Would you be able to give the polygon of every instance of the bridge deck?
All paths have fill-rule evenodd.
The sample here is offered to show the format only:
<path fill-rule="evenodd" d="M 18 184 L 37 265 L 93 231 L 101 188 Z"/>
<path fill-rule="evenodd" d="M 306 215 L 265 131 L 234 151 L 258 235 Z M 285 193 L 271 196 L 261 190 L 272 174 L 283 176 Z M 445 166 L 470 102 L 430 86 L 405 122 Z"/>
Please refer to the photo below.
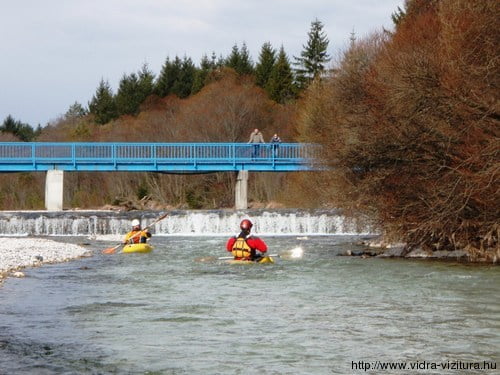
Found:
<path fill-rule="evenodd" d="M 0 172 L 41 171 L 53 170 L 74 171 L 143 171 L 170 173 L 191 173 L 246 170 L 253 171 L 301 171 L 314 169 L 313 165 L 318 149 L 317 145 L 292 143 L 282 143 L 276 147 L 270 144 L 218 143 L 86 143 L 2 142 L 0 146 Z"/>

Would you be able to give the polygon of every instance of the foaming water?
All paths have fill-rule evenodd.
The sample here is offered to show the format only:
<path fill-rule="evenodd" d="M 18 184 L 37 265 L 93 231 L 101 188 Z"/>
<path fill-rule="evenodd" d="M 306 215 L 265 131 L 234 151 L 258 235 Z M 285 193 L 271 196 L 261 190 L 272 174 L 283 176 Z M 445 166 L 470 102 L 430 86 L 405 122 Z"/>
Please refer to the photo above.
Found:
<path fill-rule="evenodd" d="M 326 374 L 364 373 L 352 369 L 352 362 L 498 361 L 500 331 L 500 273 L 498 267 L 477 267 L 424 261 L 369 259 L 337 256 L 348 249 L 356 249 L 357 236 L 288 237 L 265 237 L 272 253 L 285 253 L 301 247 L 304 256 L 297 258 L 277 259 L 274 265 L 230 265 L 216 258 L 224 255 L 225 237 L 191 237 L 153 237 L 154 251 L 149 254 L 126 254 L 104 255 L 99 251 L 109 246 L 109 242 L 96 242 L 89 246 L 97 253 L 91 258 L 28 270 L 26 279 L 8 279 L 0 291 L 0 362 L 7 373 L 52 373 L 265 374 Z M 434 373 L 455 374 L 459 372 L 441 370 Z M 78 242 L 79 238 L 62 240 Z M 493 373 L 478 370 L 477 374 Z"/>
<path fill-rule="evenodd" d="M 369 227 L 353 220 L 348 220 L 335 210 L 318 210 L 308 211 L 286 210 L 247 210 L 243 211 L 225 210 L 177 210 L 168 212 L 167 218 L 153 225 L 153 231 L 158 235 L 196 236 L 203 235 L 226 235 L 237 228 L 243 216 L 255 221 L 254 231 L 268 235 L 297 235 L 301 234 L 312 235 L 350 235 L 362 233 L 367 234 L 371 232 Z M 75 211 L 53 212 L 39 211 L 37 212 L 0 212 L 0 235 L 87 236 L 120 235 L 129 230 L 131 220 L 136 217 L 141 221 L 143 226 L 149 225 L 165 212 L 140 211 L 128 212 L 96 211 Z"/>

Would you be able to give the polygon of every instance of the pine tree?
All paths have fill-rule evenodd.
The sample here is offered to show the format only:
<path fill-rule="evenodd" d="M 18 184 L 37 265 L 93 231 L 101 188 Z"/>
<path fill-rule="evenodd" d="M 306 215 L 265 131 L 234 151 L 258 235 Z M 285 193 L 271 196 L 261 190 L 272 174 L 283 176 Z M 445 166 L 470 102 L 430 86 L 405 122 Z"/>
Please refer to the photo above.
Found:
<path fill-rule="evenodd" d="M 175 79 L 172 86 L 171 93 L 176 95 L 181 98 L 187 98 L 191 93 L 195 76 L 196 69 L 191 59 L 192 58 L 184 57 L 181 66 L 179 73 Z"/>
<path fill-rule="evenodd" d="M 329 41 L 323 30 L 323 24 L 317 19 L 311 23 L 311 28 L 308 34 L 309 39 L 308 40 L 307 45 L 303 45 L 303 50 L 301 53 L 300 57 L 294 57 L 295 59 L 294 65 L 298 67 L 295 69 L 296 75 L 296 83 L 299 89 L 303 89 L 315 78 L 321 75 L 321 74 L 325 69 L 325 64 L 331 59 L 327 53 Z"/>
<path fill-rule="evenodd" d="M 276 62 L 272 70 L 268 81 L 265 88 L 271 99 L 272 99 L 279 103 L 284 103 L 291 99 L 295 98 L 295 93 L 293 81 L 293 75 L 289 60 L 286 54 L 283 46 L 281 46 Z"/>
<path fill-rule="evenodd" d="M 73 123 L 80 119 L 86 115 L 87 115 L 87 110 L 79 103 L 75 101 L 68 109 L 64 116 L 64 119 Z"/>
<path fill-rule="evenodd" d="M 118 91 L 115 98 L 116 107 L 118 115 L 136 115 L 138 112 L 140 103 L 139 98 L 139 83 L 137 75 L 133 73 L 129 75 L 124 74 L 121 79 L 119 85 Z"/>
<path fill-rule="evenodd" d="M 350 40 L 350 47 L 351 49 L 354 48 L 354 47 L 356 43 L 356 35 L 354 31 L 354 28 L 352 32 L 351 31 Z"/>
<path fill-rule="evenodd" d="M 10 115 L 8 115 L 5 119 L 1 127 L 0 126 L 0 131 L 5 132 L 13 133 L 13 134 L 17 131 L 18 125 L 18 121 L 17 121 Z"/>
<path fill-rule="evenodd" d="M 213 53 L 211 61 L 205 53 L 202 58 L 200 64 L 200 68 L 196 69 L 192 90 L 192 94 L 199 92 L 205 85 L 206 79 L 210 72 L 216 68 L 216 57 Z"/>
<path fill-rule="evenodd" d="M 220 53 L 219 57 L 216 57 L 216 55 L 214 51 L 212 55 L 212 60 L 214 63 L 217 69 L 219 69 L 225 66 L 226 66 L 226 59 Z"/>
<path fill-rule="evenodd" d="M 137 74 L 133 73 L 127 76 L 125 73 L 120 81 L 118 92 L 115 98 L 118 115 L 128 114 L 126 115 L 137 115 L 140 110 L 140 106 L 148 96 L 152 94 L 153 88 L 154 75 L 148 68 L 147 64 L 144 64 Z"/>
<path fill-rule="evenodd" d="M 395 26 L 399 26 L 399 25 L 403 20 L 406 16 L 406 11 L 402 9 L 398 6 L 396 11 L 391 14 L 391 18 Z"/>
<path fill-rule="evenodd" d="M 271 73 L 276 61 L 276 53 L 269 42 L 265 42 L 262 46 L 258 62 L 255 69 L 255 74 L 256 84 L 261 87 L 265 87 L 270 77 Z"/>
<path fill-rule="evenodd" d="M 155 92 L 158 96 L 163 97 L 167 96 L 172 93 L 172 88 L 175 82 L 178 78 L 182 68 L 182 61 L 177 55 L 172 63 L 167 57 L 165 64 L 163 66 L 157 81 L 155 85 Z"/>
<path fill-rule="evenodd" d="M 9 114 L 0 127 L 0 132 L 6 132 L 11 133 L 16 136 L 22 141 L 28 142 L 33 140 L 39 133 L 37 129 L 36 133 L 33 128 L 28 124 L 23 123 L 20 121 L 16 120 Z"/>
<path fill-rule="evenodd" d="M 238 68 L 235 70 L 241 75 L 250 75 L 254 73 L 253 61 L 252 60 L 245 42 L 244 42 L 240 51 L 240 60 Z"/>
<path fill-rule="evenodd" d="M 153 72 L 149 68 L 146 62 L 138 73 L 138 77 L 139 95 L 141 103 L 149 96 L 154 93 L 154 82 L 155 76 Z"/>
<path fill-rule="evenodd" d="M 101 124 L 105 124 L 110 121 L 118 117 L 117 113 L 116 104 L 114 98 L 113 93 L 108 81 L 104 81 L 102 78 L 96 92 L 89 104 L 89 112 L 94 115 L 96 123 Z"/>
<path fill-rule="evenodd" d="M 232 48 L 230 55 L 225 59 L 225 63 L 224 65 L 237 71 L 238 67 L 240 66 L 240 62 L 241 58 L 238 46 L 235 44 Z"/>
<path fill-rule="evenodd" d="M 225 66 L 229 67 L 233 69 L 240 75 L 246 75 L 253 74 L 253 63 L 250 57 L 249 52 L 245 43 L 244 42 L 241 51 L 236 44 L 234 45 L 230 54 L 225 62 Z"/>

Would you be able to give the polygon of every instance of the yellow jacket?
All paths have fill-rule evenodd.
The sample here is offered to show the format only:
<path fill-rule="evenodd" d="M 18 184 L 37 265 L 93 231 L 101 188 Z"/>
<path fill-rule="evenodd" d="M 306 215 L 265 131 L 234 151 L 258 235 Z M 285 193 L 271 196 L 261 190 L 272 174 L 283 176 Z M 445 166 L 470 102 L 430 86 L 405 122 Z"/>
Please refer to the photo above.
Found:
<path fill-rule="evenodd" d="M 136 231 L 138 230 L 133 230 L 128 233 L 125 236 L 123 243 L 142 243 L 146 242 L 147 239 L 151 237 L 151 234 L 146 230 L 142 230 Z"/>

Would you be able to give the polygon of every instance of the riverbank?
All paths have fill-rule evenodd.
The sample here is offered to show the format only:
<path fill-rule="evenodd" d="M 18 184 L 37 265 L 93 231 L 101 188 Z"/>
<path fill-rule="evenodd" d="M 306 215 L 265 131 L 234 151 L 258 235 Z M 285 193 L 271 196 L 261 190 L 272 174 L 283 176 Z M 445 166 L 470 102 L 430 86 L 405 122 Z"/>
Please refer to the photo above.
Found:
<path fill-rule="evenodd" d="M 82 246 L 54 241 L 49 239 L 35 238 L 22 238 L 0 237 L 0 285 L 7 276 L 23 277 L 24 273 L 21 270 L 28 267 L 37 267 L 44 264 L 59 263 L 91 255 L 90 251 Z"/>
<path fill-rule="evenodd" d="M 450 250 L 445 250 L 433 251 L 419 247 L 415 248 L 409 248 L 405 243 L 399 243 L 393 244 L 384 242 L 380 237 L 370 239 L 361 241 L 357 244 L 366 248 L 355 251 L 350 250 L 341 255 L 348 256 L 357 256 L 365 258 L 371 257 L 390 258 L 432 259 L 434 260 L 457 261 L 468 263 L 489 263 L 496 264 L 500 263 L 500 248 L 492 249 L 485 249 L 481 250 L 473 248 Z"/>

